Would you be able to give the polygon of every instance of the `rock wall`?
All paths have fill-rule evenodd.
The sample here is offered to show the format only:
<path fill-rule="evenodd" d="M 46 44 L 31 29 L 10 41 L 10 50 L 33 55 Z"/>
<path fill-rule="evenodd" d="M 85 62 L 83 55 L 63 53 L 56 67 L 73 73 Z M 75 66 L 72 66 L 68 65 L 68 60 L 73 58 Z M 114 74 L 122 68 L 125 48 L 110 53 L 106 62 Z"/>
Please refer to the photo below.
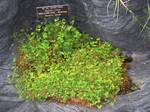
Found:
<path fill-rule="evenodd" d="M 73 16 L 78 19 L 80 23 L 85 23 L 89 26 L 87 27 L 82 24 L 78 26 L 80 26 L 82 25 L 82 30 L 84 30 L 94 35 L 100 36 L 103 40 L 106 40 L 111 42 L 116 46 L 123 49 L 124 50 L 134 52 L 140 52 L 149 51 L 150 45 L 150 40 L 148 43 L 147 37 L 145 34 L 145 33 L 140 34 L 141 29 L 140 31 L 139 24 L 136 22 L 135 22 L 131 14 L 126 12 L 126 10 L 122 7 L 120 7 L 120 10 L 118 19 L 118 21 L 116 17 L 113 17 L 115 2 L 115 0 L 112 0 L 112 1 L 109 7 L 109 13 L 107 13 L 107 7 L 110 0 L 68 0 L 68 4 L 69 2 L 71 6 L 74 11 Z M 146 5 L 147 4 L 146 0 L 130 0 L 128 3 L 128 7 L 134 12 L 142 23 L 144 23 L 146 14 L 145 15 Z"/>
<path fill-rule="evenodd" d="M 109 13 L 107 13 L 107 7 L 110 0 L 35 0 L 0 0 L 0 61 L 4 60 L 5 57 L 6 59 L 6 54 L 8 53 L 8 49 L 10 45 L 11 34 L 12 28 L 14 32 L 15 31 L 17 30 L 22 26 L 31 26 L 36 22 L 36 18 L 35 7 L 39 6 L 48 5 L 61 4 L 65 4 L 65 3 L 69 4 L 70 16 L 70 17 L 75 19 L 77 23 L 77 25 L 81 31 L 90 33 L 91 35 L 101 37 L 103 41 L 104 40 L 109 41 L 115 46 L 120 48 L 123 50 L 131 52 L 141 52 L 143 55 L 144 51 L 149 53 L 150 46 L 150 42 L 148 41 L 147 36 L 145 32 L 141 34 L 140 35 L 140 31 L 139 24 L 135 22 L 133 18 L 130 13 L 127 13 L 124 8 L 120 6 L 119 16 L 118 19 L 115 17 L 113 17 L 114 8 L 115 2 L 115 0 L 113 0 L 108 9 L 109 9 Z M 128 3 L 129 8 L 135 12 L 138 18 L 144 23 L 145 18 L 146 16 L 145 12 L 146 8 L 146 4 L 147 0 L 130 0 Z"/>
<path fill-rule="evenodd" d="M 15 0 L 0 0 L 0 65 L 4 60 L 5 59 L 6 59 L 9 53 L 9 48 L 11 44 L 10 45 L 11 41 L 11 36 L 12 26 L 13 18 L 16 14 L 17 10 L 17 1 Z"/>

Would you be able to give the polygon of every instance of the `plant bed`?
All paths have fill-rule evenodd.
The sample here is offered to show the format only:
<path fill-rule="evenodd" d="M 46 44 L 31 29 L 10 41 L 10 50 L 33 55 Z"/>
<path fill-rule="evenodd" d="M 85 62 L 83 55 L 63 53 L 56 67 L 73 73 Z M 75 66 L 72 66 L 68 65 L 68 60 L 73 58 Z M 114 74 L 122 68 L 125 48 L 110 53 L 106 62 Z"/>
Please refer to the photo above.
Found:
<path fill-rule="evenodd" d="M 67 24 L 65 20 L 55 20 L 54 22 L 50 22 L 45 24 L 41 24 L 36 26 L 35 31 L 29 33 L 24 31 L 22 35 L 27 38 L 27 41 L 21 44 L 18 51 L 19 51 L 18 56 L 16 56 L 15 61 L 14 73 L 11 77 L 11 80 L 16 82 L 16 87 L 19 94 L 21 98 L 28 100 L 34 100 L 43 101 L 47 100 L 56 101 L 62 103 L 78 104 L 83 105 L 89 107 L 100 107 L 102 103 L 112 99 L 117 96 L 119 92 L 126 91 L 130 88 L 130 83 L 126 74 L 126 67 L 124 67 L 124 58 L 121 54 L 119 49 L 113 47 L 110 43 L 106 42 L 101 42 L 100 39 L 95 39 L 91 37 L 87 34 L 80 33 L 72 24 Z"/>

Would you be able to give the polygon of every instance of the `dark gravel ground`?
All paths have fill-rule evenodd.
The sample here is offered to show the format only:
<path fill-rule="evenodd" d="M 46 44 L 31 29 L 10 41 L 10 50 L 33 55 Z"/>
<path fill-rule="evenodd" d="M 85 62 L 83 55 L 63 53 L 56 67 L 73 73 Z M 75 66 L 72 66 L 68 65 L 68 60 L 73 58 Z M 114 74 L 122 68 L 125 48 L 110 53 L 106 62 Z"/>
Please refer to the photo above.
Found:
<path fill-rule="evenodd" d="M 45 103 L 33 102 L 24 101 L 18 98 L 18 94 L 17 94 L 15 89 L 13 86 L 13 84 L 8 84 L 7 79 L 7 78 L 11 73 L 12 69 L 11 71 L 12 56 L 10 54 L 10 56 L 4 64 L 0 66 L 0 112 L 150 112 L 150 68 L 149 70 L 150 64 L 150 60 L 140 61 L 137 62 L 135 61 L 131 63 L 130 64 L 131 67 L 129 71 L 129 75 L 130 77 L 136 85 L 137 84 L 140 88 L 140 90 L 118 97 L 116 102 L 115 102 L 113 106 L 107 106 L 105 107 L 101 110 L 87 109 L 89 108 L 82 107 L 75 105 L 60 105 L 56 103 L 44 102 Z"/>

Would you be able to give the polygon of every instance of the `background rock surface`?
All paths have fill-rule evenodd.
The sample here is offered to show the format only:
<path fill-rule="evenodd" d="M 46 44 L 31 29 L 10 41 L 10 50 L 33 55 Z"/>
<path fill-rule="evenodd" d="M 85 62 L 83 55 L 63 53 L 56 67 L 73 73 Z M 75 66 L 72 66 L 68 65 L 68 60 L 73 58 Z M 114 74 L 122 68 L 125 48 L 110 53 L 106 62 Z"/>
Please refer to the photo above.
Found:
<path fill-rule="evenodd" d="M 9 53 L 9 48 L 11 44 L 11 34 L 12 26 L 13 18 L 16 14 L 17 10 L 17 4 L 16 0 L 0 0 L 0 66 L 1 64 L 7 57 Z"/>

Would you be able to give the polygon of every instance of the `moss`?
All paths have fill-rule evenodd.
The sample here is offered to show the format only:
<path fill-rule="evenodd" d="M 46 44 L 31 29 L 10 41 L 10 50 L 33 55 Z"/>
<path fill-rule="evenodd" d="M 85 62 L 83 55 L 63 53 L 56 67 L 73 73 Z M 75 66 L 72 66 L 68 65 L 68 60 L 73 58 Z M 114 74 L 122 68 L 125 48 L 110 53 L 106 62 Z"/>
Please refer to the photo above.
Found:
<path fill-rule="evenodd" d="M 50 99 L 65 103 L 73 100 L 72 99 L 80 100 L 97 107 L 102 102 L 112 98 L 119 92 L 122 85 L 122 81 L 124 77 L 125 70 L 122 65 L 124 58 L 120 55 L 120 51 L 116 48 L 112 47 L 112 45 L 107 42 L 101 42 L 100 39 L 94 40 L 87 34 L 80 33 L 72 24 L 68 24 L 63 20 L 55 20 L 54 22 L 43 24 L 37 25 L 34 32 L 29 33 L 27 32 L 21 32 L 26 34 L 27 41 L 21 44 L 19 50 L 19 56 L 16 57 L 15 60 L 16 65 L 14 69 L 14 73 L 11 79 L 16 81 L 16 87 L 19 94 L 22 98 L 30 100 L 45 100 Z"/>

